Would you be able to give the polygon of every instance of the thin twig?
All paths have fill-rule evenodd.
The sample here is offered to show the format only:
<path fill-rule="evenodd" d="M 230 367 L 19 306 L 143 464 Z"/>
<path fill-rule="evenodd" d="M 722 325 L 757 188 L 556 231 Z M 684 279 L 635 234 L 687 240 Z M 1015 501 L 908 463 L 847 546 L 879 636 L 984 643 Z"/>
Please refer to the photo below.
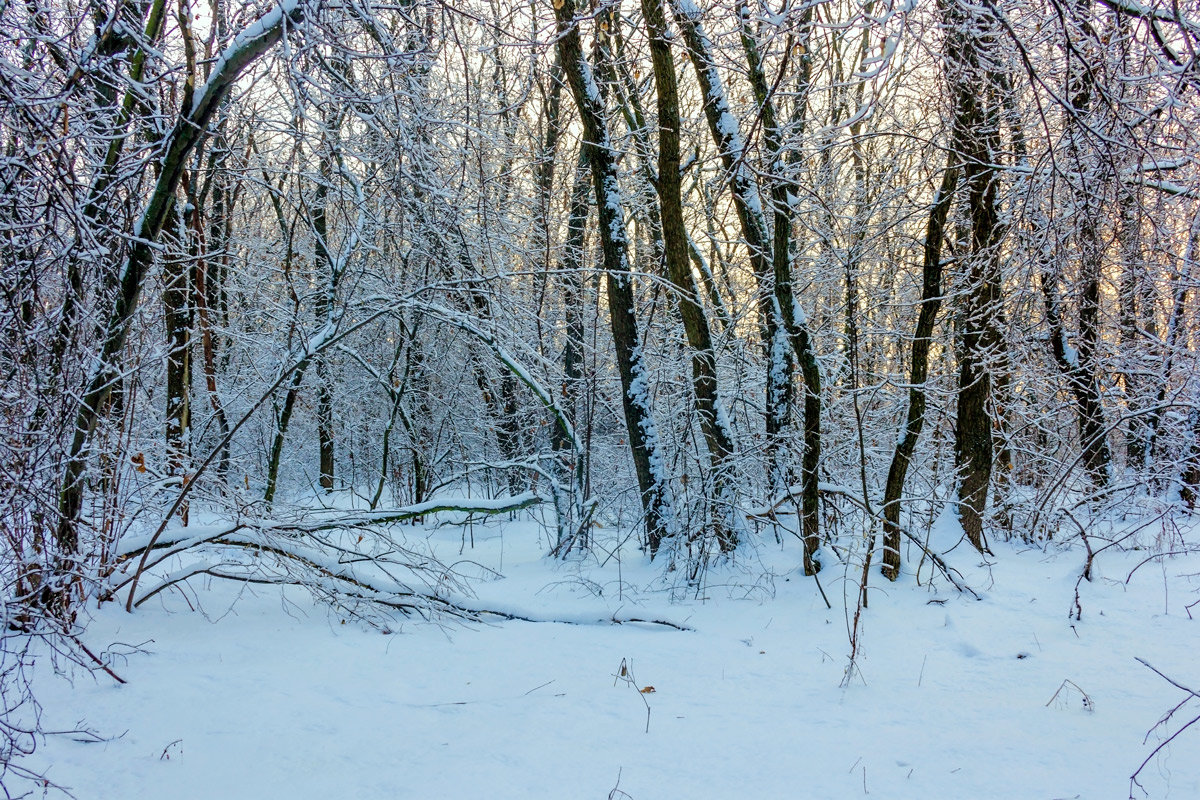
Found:
<path fill-rule="evenodd" d="M 126 680 L 122 678 L 98 657 L 76 636 L 68 636 L 68 638 L 98 665 L 104 671 L 120 684 L 127 684 Z"/>

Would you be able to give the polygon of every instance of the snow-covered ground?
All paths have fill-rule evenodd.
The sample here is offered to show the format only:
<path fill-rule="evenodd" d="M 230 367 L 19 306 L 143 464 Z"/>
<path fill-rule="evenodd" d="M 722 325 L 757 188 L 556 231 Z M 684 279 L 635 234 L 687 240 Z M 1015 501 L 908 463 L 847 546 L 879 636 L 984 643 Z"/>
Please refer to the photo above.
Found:
<path fill-rule="evenodd" d="M 403 529 L 461 569 L 478 573 L 475 604 L 552 622 L 496 621 L 484 624 L 404 622 L 387 635 L 332 614 L 300 590 L 198 583 L 186 594 L 166 591 L 131 615 L 112 603 L 96 611 L 85 638 L 94 650 L 106 650 L 127 686 L 77 670 L 72 681 L 38 677 L 46 729 L 88 727 L 107 739 L 89 744 L 66 736 L 50 737 L 27 763 L 84 800 L 255 798 L 635 798 L 1124 798 L 1131 775 L 1160 740 L 1200 713 L 1197 699 L 1147 738 L 1147 731 L 1186 695 L 1134 659 L 1141 658 L 1186 686 L 1200 687 L 1198 620 L 1198 556 L 1163 558 L 1133 569 L 1153 551 L 1106 551 L 1097 558 L 1094 579 L 1080 587 L 1081 621 L 1070 617 L 1085 552 L 1000 544 L 987 567 L 963 545 L 949 555 L 982 599 L 959 593 L 926 567 L 888 586 L 875 573 L 869 608 L 862 614 L 859 672 L 844 683 L 849 650 L 847 602 L 857 577 L 834 564 L 820 575 L 834 608 L 828 610 L 812 579 L 800 575 L 797 543 L 743 548 L 734 562 L 709 571 L 699 592 L 627 551 L 564 563 L 545 559 L 546 538 L 531 522 L 474 525 L 474 548 L 457 527 Z M 1140 777 L 1150 797 L 1200 798 L 1200 727 L 1198 723 L 1152 760 Z M 668 621 L 686 629 L 628 619 Z"/>

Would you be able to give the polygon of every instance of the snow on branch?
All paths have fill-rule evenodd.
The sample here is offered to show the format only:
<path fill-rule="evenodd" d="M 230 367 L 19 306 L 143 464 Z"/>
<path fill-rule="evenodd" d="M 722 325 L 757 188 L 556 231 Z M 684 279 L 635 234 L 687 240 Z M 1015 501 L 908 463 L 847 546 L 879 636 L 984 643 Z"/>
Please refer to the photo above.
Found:
<path fill-rule="evenodd" d="M 110 578 L 104 596 L 110 597 L 129 586 L 128 606 L 134 609 L 161 592 L 200 575 L 254 583 L 289 584 L 306 588 L 343 610 L 360 604 L 408 613 L 449 610 L 461 616 L 474 614 L 457 603 L 448 603 L 441 595 L 446 586 L 461 592 L 466 590 L 455 570 L 426 553 L 416 552 L 385 531 L 387 526 L 435 513 L 458 512 L 473 516 L 515 512 L 544 502 L 535 493 L 529 492 L 502 498 L 444 498 L 392 509 L 352 512 L 328 511 L 292 520 L 263 520 L 193 528 L 176 528 L 156 535 L 123 540 L 117 548 L 121 564 Z M 139 594 L 135 578 L 177 556 L 189 556 L 189 563 L 158 576 L 157 582 Z M 151 550 L 158 551 L 152 561 L 145 558 Z"/>

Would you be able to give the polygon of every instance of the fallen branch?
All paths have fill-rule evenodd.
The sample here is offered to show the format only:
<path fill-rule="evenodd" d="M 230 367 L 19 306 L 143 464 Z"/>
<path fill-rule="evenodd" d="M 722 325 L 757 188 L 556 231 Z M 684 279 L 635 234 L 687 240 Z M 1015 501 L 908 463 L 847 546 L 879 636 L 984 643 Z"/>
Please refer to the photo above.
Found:
<path fill-rule="evenodd" d="M 498 499 L 440 499 L 396 509 L 353 513 L 322 513 L 306 519 L 234 523 L 202 529 L 177 529 L 123 544 L 120 556 L 124 564 L 110 578 L 106 598 L 128 586 L 127 608 L 136 608 L 162 592 L 202 575 L 247 583 L 301 586 L 325 598 L 337 608 L 365 603 L 378 608 L 430 617 L 437 612 L 475 619 L 478 613 L 444 596 L 444 589 L 464 590 L 460 574 L 428 553 L 416 552 L 380 528 L 430 513 L 449 512 L 492 515 L 520 510 L 543 501 L 531 492 Z M 144 592 L 137 592 L 137 577 L 168 559 L 186 553 L 192 555 L 195 562 L 159 577 L 157 583 Z M 161 551 L 151 560 L 150 551 Z"/>
<path fill-rule="evenodd" d="M 104 596 L 109 597 L 132 583 L 128 609 L 134 608 L 133 594 L 140 576 L 171 557 L 206 544 L 228 543 L 237 546 L 250 544 L 250 540 L 234 538 L 243 531 L 252 530 L 262 538 L 274 534 L 313 535 L 324 531 L 365 528 L 390 525 L 434 513 L 455 511 L 476 515 L 493 515 L 523 510 L 544 501 L 531 491 L 516 496 L 493 499 L 439 499 L 400 508 L 349 514 L 322 515 L 305 520 L 245 522 L 233 523 L 226 527 L 215 526 L 199 529 L 160 530 L 150 537 L 121 543 L 117 556 L 118 560 L 130 564 L 137 560 L 136 570 L 122 577 L 112 578 Z M 155 559 L 149 559 L 149 552 L 163 550 Z"/>
<path fill-rule="evenodd" d="M 481 608 L 468 608 L 464 606 L 460 609 L 481 616 L 492 616 L 499 617 L 505 620 L 535 623 L 541 623 L 575 625 L 579 626 L 606 623 L 615 625 L 632 624 L 642 624 L 662 626 L 685 632 L 689 632 L 695 630 L 689 626 L 664 619 L 655 619 L 632 617 L 619 617 L 615 614 L 605 617 L 584 620 L 578 619 L 569 619 L 558 617 L 537 617 L 513 611 Z"/>
<path fill-rule="evenodd" d="M 126 680 L 122 678 L 97 656 L 76 636 L 68 636 L 67 638 L 72 642 L 98 666 L 120 684 L 127 684 Z"/>

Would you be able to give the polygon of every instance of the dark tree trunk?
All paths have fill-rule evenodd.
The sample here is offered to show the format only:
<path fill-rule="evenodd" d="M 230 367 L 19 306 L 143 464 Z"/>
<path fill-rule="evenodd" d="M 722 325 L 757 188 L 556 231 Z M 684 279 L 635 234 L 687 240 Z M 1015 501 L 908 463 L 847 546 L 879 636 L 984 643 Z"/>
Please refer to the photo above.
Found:
<path fill-rule="evenodd" d="M 589 215 L 589 167 L 581 149 L 573 179 L 566 238 L 560 269 L 563 309 L 565 317 L 565 335 L 562 357 L 563 378 L 562 403 L 573 426 L 578 422 L 575 416 L 584 375 L 584 350 L 583 288 L 582 273 L 587 219 Z M 552 426 L 552 445 L 558 451 L 570 450 L 571 446 L 560 426 Z"/>
<path fill-rule="evenodd" d="M 671 518 L 655 426 L 649 403 L 648 373 L 645 368 L 635 313 L 635 303 L 627 252 L 628 242 L 618 181 L 616 155 L 610 143 L 603 104 L 591 67 L 584 55 L 576 17 L 577 9 L 574 0 L 563 0 L 555 9 L 558 36 L 557 47 L 583 126 L 587 158 L 591 168 L 597 207 L 612 330 L 621 385 L 627 433 L 637 475 L 644 513 L 648 548 L 652 558 L 656 554 L 665 536 L 671 532 Z"/>
<path fill-rule="evenodd" d="M 191 271 L 189 263 L 197 254 L 198 244 L 188 236 L 184 220 L 180 220 L 181 245 L 192 240 L 186 257 L 182 249 L 164 260 L 164 276 L 163 303 L 166 332 L 166 361 L 165 434 L 168 475 L 179 476 L 184 474 L 189 448 L 186 438 L 190 428 L 191 342 L 190 278 Z"/>
<path fill-rule="evenodd" d="M 1189 436 L 1190 440 L 1187 450 L 1181 477 L 1181 498 L 1190 509 L 1195 509 L 1200 495 L 1200 397 L 1196 397 L 1188 417 Z"/>
<path fill-rule="evenodd" d="M 641 0 L 649 36 L 656 91 L 659 135 L 658 160 L 658 190 L 668 277 L 675 289 L 691 354 L 693 392 L 702 430 L 710 457 L 713 501 L 718 507 L 713 522 L 718 543 L 722 551 L 732 551 L 737 545 L 736 519 L 733 514 L 733 477 L 731 473 L 734 445 L 719 398 L 715 356 L 710 329 L 690 267 L 688 237 L 683 215 L 680 169 L 680 124 L 677 81 L 662 0 Z"/>
<path fill-rule="evenodd" d="M 776 240 L 769 237 L 756 182 L 748 166 L 739 131 L 727 121 L 734 120 L 712 54 L 712 48 L 695 9 L 674 4 L 674 14 L 705 100 L 704 111 L 712 137 L 719 150 L 757 283 L 762 342 L 768 366 L 768 432 L 775 437 L 786 425 L 788 405 L 783 384 L 791 384 L 792 362 L 787 347 L 778 346 L 783 336 L 799 362 L 805 385 L 804 450 L 801 478 L 801 516 L 805 574 L 814 574 L 820 567 L 814 556 L 819 545 L 819 466 L 821 447 L 821 376 L 815 352 L 802 312 L 795 303 L 790 275 L 789 246 L 778 241 L 789 235 L 791 222 L 785 188 L 772 196 L 775 210 Z M 769 112 L 774 130 L 778 128 L 766 91 L 762 93 L 764 125 Z M 755 72 L 761 72 L 761 64 L 755 55 L 748 54 L 753 85 Z M 781 460 L 777 454 L 769 459 L 772 469 L 778 474 Z M 757 92 L 761 92 L 765 78 L 759 78 Z M 783 142 L 776 142 L 773 149 L 778 154 Z"/>
<path fill-rule="evenodd" d="M 173 199 L 192 152 L 205 135 L 211 118 L 243 71 L 278 42 L 284 32 L 284 20 L 292 24 L 302 18 L 304 5 L 297 5 L 287 16 L 269 12 L 269 24 L 255 23 L 246 31 L 253 31 L 221 64 L 221 71 L 210 78 L 204 93 L 179 115 L 173 128 L 164 141 L 162 167 L 139 222 L 139 238 L 132 243 L 122 268 L 116 272 L 115 299 L 104 323 L 99 353 L 80 401 L 59 494 L 59 520 L 55 537 L 59 553 L 68 565 L 77 556 L 79 543 L 77 526 L 82 510 L 84 495 L 84 479 L 93 431 L 107 408 L 114 389 L 119 383 L 121 357 L 149 268 L 153 261 L 157 242 L 171 214 Z"/>
<path fill-rule="evenodd" d="M 883 577 L 893 581 L 899 578 L 901 533 L 900 521 L 901 501 L 908 468 L 924 425 L 927 400 L 925 385 L 928 378 L 929 350 L 937 314 L 942 304 L 942 254 L 946 223 L 958 178 L 956 156 L 952 153 L 930 211 L 924 243 L 922 293 L 911 351 L 908 407 L 904 427 L 894 452 L 886 481 L 883 502 L 884 531 L 882 569 Z"/>
<path fill-rule="evenodd" d="M 1096 168 L 1088 157 L 1087 134 L 1083 128 L 1089 121 L 1094 91 L 1094 65 L 1086 62 L 1084 54 L 1094 43 L 1082 40 L 1079 48 L 1073 48 L 1068 59 L 1069 76 L 1067 91 L 1069 104 L 1065 138 L 1076 168 L 1073 190 L 1075 205 L 1071 218 L 1076 223 L 1075 240 L 1079 257 L 1078 299 L 1077 303 L 1078 335 L 1075 351 L 1071 351 L 1059 309 L 1055 308 L 1057 291 L 1056 269 L 1044 271 L 1042 280 L 1051 332 L 1052 353 L 1074 396 L 1083 465 L 1094 486 L 1101 489 L 1108 485 L 1111 458 L 1099 379 L 1098 350 L 1101 339 L 1101 283 L 1105 245 L 1100 228 L 1103 214 L 1096 201 L 1114 178 L 1107 167 Z M 1091 32 L 1091 0 L 1077 0 L 1067 7 L 1073 20 L 1083 30 Z"/>
<path fill-rule="evenodd" d="M 224 484 L 228 482 L 230 465 L 230 451 L 228 442 L 229 422 L 218 392 L 216 362 L 217 342 L 213 318 L 213 305 L 220 305 L 223 292 L 219 285 L 223 278 L 222 267 L 229 258 L 228 248 L 231 237 L 233 196 L 222 173 L 223 157 L 213 157 L 212 198 L 207 240 L 211 252 L 201 254 L 194 268 L 193 303 L 196 309 L 196 320 L 199 333 L 206 392 L 214 414 L 219 440 L 224 442 L 217 469 L 220 481 Z M 220 155 L 227 156 L 229 151 L 223 150 Z M 195 224 L 200 225 L 200 219 L 197 215 Z"/>
<path fill-rule="evenodd" d="M 328 195 L 333 176 L 333 154 L 327 151 L 320 155 L 317 180 L 312 202 L 310 223 L 314 240 L 315 261 L 318 267 L 327 271 L 324 290 L 319 293 L 315 311 L 318 320 L 326 320 L 332 312 L 339 278 L 338 269 L 328 248 Z M 334 443 L 332 387 L 327 357 L 322 353 L 314 358 L 316 378 L 316 415 L 319 463 L 319 486 L 329 493 L 334 487 Z M 336 142 L 327 137 L 332 130 L 336 139 L 337 119 L 327 119 L 324 139 L 326 148 L 337 147 Z"/>
<path fill-rule="evenodd" d="M 981 552 L 988 552 L 983 527 L 993 463 L 992 373 L 1004 343 L 997 324 L 1000 304 L 999 251 L 1000 230 L 997 203 L 999 127 L 995 76 L 986 64 L 988 40 L 974 11 L 953 0 L 942 0 L 947 78 L 955 106 L 953 134 L 955 154 L 961 159 L 963 183 L 967 198 L 966 211 L 970 227 L 969 248 L 961 274 L 963 298 L 959 319 L 959 372 L 955 437 L 955 462 L 959 477 L 958 495 L 960 519 L 968 540 Z"/>

